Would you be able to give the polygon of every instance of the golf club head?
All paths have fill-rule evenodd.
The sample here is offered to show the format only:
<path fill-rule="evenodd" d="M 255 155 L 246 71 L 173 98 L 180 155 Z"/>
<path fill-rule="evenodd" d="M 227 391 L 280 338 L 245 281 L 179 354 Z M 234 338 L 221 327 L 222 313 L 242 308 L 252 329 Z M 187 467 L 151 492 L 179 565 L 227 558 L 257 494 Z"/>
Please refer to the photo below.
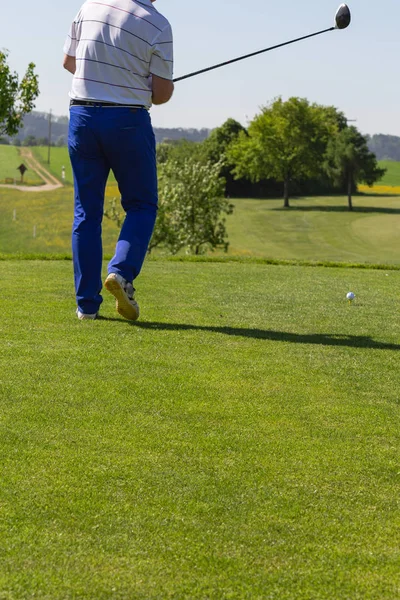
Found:
<path fill-rule="evenodd" d="M 339 29 L 343 29 L 347 28 L 350 24 L 351 20 L 351 13 L 349 7 L 345 4 L 341 4 L 336 14 L 335 18 L 336 28 Z"/>

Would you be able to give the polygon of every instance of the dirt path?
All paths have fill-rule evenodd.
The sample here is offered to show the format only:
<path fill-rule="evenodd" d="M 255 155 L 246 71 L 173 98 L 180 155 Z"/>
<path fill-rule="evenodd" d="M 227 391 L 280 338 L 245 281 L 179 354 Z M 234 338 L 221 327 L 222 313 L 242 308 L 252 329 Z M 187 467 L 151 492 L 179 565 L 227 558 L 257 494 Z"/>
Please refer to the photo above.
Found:
<path fill-rule="evenodd" d="M 37 186 L 28 186 L 8 184 L 0 184 L 0 188 L 9 188 L 21 191 L 34 192 L 51 191 L 63 187 L 63 184 L 58 181 L 46 168 L 42 166 L 39 162 L 33 155 L 32 151 L 27 147 L 21 147 L 20 152 L 21 157 L 30 169 L 34 171 L 42 178 L 45 183 Z"/>

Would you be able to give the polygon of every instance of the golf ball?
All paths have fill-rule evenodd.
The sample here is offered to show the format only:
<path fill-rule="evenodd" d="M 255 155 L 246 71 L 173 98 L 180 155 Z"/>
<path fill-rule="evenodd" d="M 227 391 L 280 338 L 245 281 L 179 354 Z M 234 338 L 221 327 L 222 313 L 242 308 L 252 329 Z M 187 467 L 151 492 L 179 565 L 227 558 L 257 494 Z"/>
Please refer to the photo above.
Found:
<path fill-rule="evenodd" d="M 352 300 L 354 300 L 355 296 L 356 295 L 352 292 L 348 292 L 346 298 L 347 296 L 347 299 L 351 301 Z"/>

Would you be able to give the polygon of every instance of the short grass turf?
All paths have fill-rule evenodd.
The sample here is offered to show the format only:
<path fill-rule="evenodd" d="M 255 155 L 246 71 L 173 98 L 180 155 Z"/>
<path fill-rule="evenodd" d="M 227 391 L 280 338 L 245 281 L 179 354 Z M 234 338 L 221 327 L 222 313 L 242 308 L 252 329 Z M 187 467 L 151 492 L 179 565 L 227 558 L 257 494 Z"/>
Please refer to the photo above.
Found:
<path fill-rule="evenodd" d="M 308 197 L 291 199 L 291 209 L 283 209 L 283 200 L 238 199 L 233 201 L 235 211 L 227 219 L 226 224 L 230 242 L 229 253 L 234 255 L 274 257 L 280 259 L 325 260 L 352 262 L 363 262 L 400 263 L 400 197 L 388 197 L 360 196 L 354 197 L 354 211 L 350 212 L 347 206 L 347 198 L 340 196 L 334 197 Z"/>
<path fill-rule="evenodd" d="M 327 599 L 392 600 L 400 598 L 400 469 L 399 272 L 292 267 L 243 264 L 147 262 L 137 285 L 143 318 L 135 325 L 118 318 L 111 296 L 105 296 L 100 320 L 80 322 L 75 318 L 71 262 L 1 261 L 0 266 L 1 293 L 0 414 L 0 599 L 38 598 L 51 600 L 84 599 Z M 350 289 L 356 293 L 354 305 L 347 304 L 345 296 Z"/>
<path fill-rule="evenodd" d="M 228 255 L 266 257 L 266 258 L 396 264 L 400 264 L 400 196 L 385 197 L 361 196 L 354 198 L 355 211 L 347 211 L 347 201 L 344 196 L 331 197 L 316 197 L 291 200 L 292 208 L 284 211 L 282 199 L 270 200 L 240 199 L 233 201 L 235 208 L 233 215 L 228 216 L 226 224 L 230 245 Z M 51 192 L 32 193 L 0 188 L 0 253 L 68 253 L 71 247 L 71 229 L 73 217 L 73 189 L 71 185 Z M 104 217 L 103 226 L 104 252 L 112 256 L 119 231 L 114 222 Z M 119 196 L 115 184 L 107 187 L 106 208 L 111 198 Z M 12 219 L 16 210 L 16 220 Z"/>

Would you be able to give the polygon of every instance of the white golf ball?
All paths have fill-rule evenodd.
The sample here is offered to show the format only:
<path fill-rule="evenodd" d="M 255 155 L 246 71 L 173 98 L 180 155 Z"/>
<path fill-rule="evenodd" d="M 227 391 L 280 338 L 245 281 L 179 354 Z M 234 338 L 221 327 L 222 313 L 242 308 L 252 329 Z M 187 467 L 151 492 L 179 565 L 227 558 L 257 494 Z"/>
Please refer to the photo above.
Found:
<path fill-rule="evenodd" d="M 350 293 L 347 293 L 347 299 L 351 301 L 354 300 L 355 296 L 356 295 L 352 292 L 348 292 Z"/>

